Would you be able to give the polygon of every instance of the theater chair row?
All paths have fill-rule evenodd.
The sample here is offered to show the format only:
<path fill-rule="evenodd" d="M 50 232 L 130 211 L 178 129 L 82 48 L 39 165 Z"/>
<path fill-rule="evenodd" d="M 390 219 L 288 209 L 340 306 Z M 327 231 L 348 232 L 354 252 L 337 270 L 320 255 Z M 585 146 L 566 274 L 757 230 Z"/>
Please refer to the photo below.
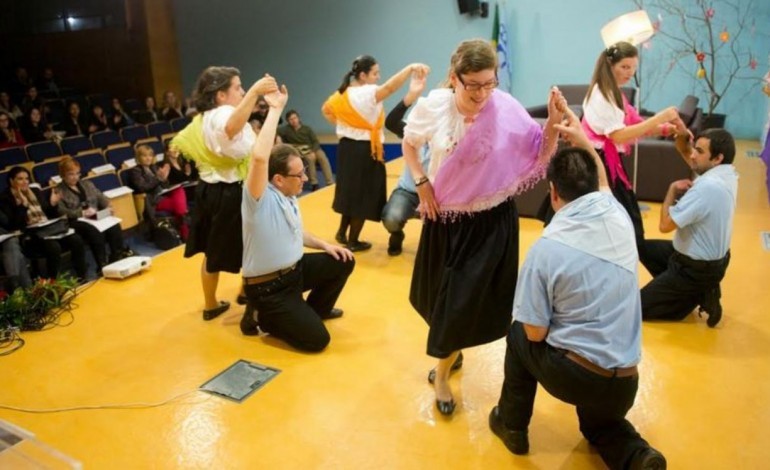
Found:
<path fill-rule="evenodd" d="M 64 155 L 77 155 L 83 152 L 95 149 L 106 150 L 117 144 L 127 143 L 132 146 L 140 141 L 151 138 L 165 142 L 169 136 L 182 129 L 189 123 L 189 118 L 180 118 L 169 122 L 161 121 L 143 125 L 134 125 L 123 128 L 119 131 L 107 130 L 94 133 L 90 137 L 82 136 L 75 136 L 64 138 L 60 142 L 48 141 L 28 144 L 23 147 L 17 147 L 0 150 L 0 169 L 29 162 L 39 163 L 48 159 Z"/>

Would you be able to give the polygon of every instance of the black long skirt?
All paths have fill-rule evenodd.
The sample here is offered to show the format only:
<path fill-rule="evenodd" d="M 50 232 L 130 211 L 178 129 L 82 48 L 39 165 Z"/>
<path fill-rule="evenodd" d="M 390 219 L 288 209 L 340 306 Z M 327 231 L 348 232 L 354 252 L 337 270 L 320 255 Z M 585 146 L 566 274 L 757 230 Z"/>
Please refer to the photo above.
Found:
<path fill-rule="evenodd" d="M 518 268 L 519 232 L 517 209 L 512 199 L 491 209 L 452 221 L 424 222 L 415 262 L 409 301 L 430 326 L 427 345 L 427 355 L 446 359 L 453 351 L 490 342 L 505 336 L 510 328 Z"/>
<path fill-rule="evenodd" d="M 380 221 L 382 210 L 387 200 L 386 187 L 386 175 L 384 163 L 375 160 L 371 155 L 370 141 L 358 141 L 346 138 L 341 138 L 339 143 L 337 154 L 337 170 L 333 210 L 342 215 L 374 221 Z"/>

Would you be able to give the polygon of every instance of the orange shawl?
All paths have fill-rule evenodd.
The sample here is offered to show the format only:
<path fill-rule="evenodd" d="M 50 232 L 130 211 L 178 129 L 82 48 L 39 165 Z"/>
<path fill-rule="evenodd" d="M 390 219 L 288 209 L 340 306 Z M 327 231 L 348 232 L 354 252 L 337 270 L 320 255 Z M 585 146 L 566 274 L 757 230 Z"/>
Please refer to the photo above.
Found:
<path fill-rule="evenodd" d="M 377 120 L 374 124 L 369 123 L 366 119 L 357 112 L 350 103 L 346 90 L 343 94 L 336 92 L 328 98 L 325 104 L 329 106 L 337 120 L 342 122 L 347 126 L 359 129 L 370 131 L 370 142 L 372 154 L 378 161 L 384 161 L 384 154 L 383 143 L 381 137 L 381 129 L 383 128 L 385 118 L 384 111 L 381 111 Z"/>

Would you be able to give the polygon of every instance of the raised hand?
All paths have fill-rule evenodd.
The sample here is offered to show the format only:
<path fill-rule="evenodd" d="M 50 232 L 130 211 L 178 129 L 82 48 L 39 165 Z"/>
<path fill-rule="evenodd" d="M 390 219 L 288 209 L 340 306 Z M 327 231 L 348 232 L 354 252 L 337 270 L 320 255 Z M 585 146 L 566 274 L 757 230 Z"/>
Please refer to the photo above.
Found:
<path fill-rule="evenodd" d="M 60 201 L 62 197 L 58 189 L 59 188 L 53 188 L 51 191 L 50 195 L 50 199 L 49 201 L 51 206 L 56 206 Z"/>
<path fill-rule="evenodd" d="M 567 102 L 559 89 L 555 86 L 550 89 L 547 106 L 549 119 L 555 119 L 560 121 L 568 108 Z"/>
<path fill-rule="evenodd" d="M 554 125 L 555 128 L 560 131 L 562 137 L 574 146 L 583 148 L 587 150 L 593 147 L 590 141 L 586 135 L 583 129 L 579 119 L 571 109 L 567 106 L 565 115 L 566 114 L 564 123 Z"/>
<path fill-rule="evenodd" d="M 273 77 L 266 73 L 265 76 L 257 81 L 252 85 L 252 89 L 259 95 L 265 95 L 269 93 L 272 93 L 278 90 L 278 86 L 276 81 Z"/>
<path fill-rule="evenodd" d="M 277 87 L 274 92 L 270 93 L 264 95 L 265 100 L 270 107 L 275 109 L 282 110 L 285 106 L 288 100 L 288 92 L 286 86 L 282 85 L 279 90 Z"/>
<path fill-rule="evenodd" d="M 413 76 L 421 76 L 419 77 L 427 76 L 430 72 L 430 66 L 420 63 L 414 63 L 410 65 L 410 70 Z"/>
<path fill-rule="evenodd" d="M 679 114 L 677 108 L 673 106 L 664 109 L 655 114 L 655 118 L 659 120 L 659 123 L 672 122 L 679 118 Z"/>

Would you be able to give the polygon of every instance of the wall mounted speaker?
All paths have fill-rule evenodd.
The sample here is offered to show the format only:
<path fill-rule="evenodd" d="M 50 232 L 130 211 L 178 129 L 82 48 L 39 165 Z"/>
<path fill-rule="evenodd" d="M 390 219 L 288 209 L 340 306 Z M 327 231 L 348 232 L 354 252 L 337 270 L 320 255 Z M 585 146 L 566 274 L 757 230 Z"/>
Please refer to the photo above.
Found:
<path fill-rule="evenodd" d="M 475 14 L 479 12 L 480 6 L 479 7 L 480 1 L 478 0 L 458 0 L 459 10 L 461 14 Z"/>

